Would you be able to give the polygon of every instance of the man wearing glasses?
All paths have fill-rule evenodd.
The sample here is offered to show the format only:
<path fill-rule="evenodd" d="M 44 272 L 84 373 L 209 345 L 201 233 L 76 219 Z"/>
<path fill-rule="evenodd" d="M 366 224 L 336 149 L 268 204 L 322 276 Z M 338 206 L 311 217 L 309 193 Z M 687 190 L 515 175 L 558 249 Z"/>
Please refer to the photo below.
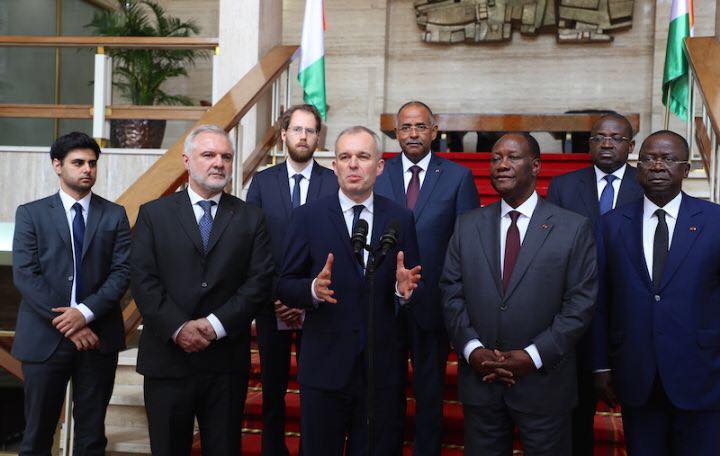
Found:
<path fill-rule="evenodd" d="M 599 119 L 592 128 L 589 146 L 593 165 L 588 167 L 556 177 L 551 181 L 548 191 L 547 200 L 559 206 L 588 217 L 594 225 L 598 217 L 614 208 L 642 198 L 643 192 L 637 181 L 637 169 L 627 164 L 627 160 L 635 145 L 632 127 L 626 118 L 618 114 L 607 114 Z M 592 456 L 594 443 L 594 419 L 597 397 L 593 383 L 592 360 L 592 338 L 589 331 L 581 340 L 577 347 L 578 361 L 578 404 L 573 413 L 573 455 L 578 456 Z"/>
<path fill-rule="evenodd" d="M 260 172 L 253 178 L 246 197 L 247 202 L 262 208 L 266 216 L 276 271 L 271 300 L 261 310 L 256 318 L 257 338 L 260 352 L 263 414 L 262 456 L 289 455 L 284 437 L 285 415 L 285 397 L 288 381 L 292 343 L 295 338 L 296 354 L 300 352 L 301 333 L 304 311 L 287 305 L 277 298 L 274 285 L 284 260 L 284 240 L 292 209 L 309 202 L 338 192 L 338 183 L 333 171 L 320 165 L 312 159 L 318 144 L 318 138 L 321 127 L 321 116 L 314 106 L 304 104 L 290 107 L 281 117 L 281 137 L 287 148 L 288 156 L 286 161 Z"/>
<path fill-rule="evenodd" d="M 593 328 L 595 374 L 601 386 L 600 397 L 611 403 L 617 398 L 622 406 L 623 423 L 629 456 L 646 455 L 720 455 L 720 235 L 720 206 L 688 196 L 680 190 L 690 168 L 688 145 L 684 138 L 673 132 L 664 130 L 652 134 L 644 141 L 639 154 L 638 180 L 644 191 L 644 198 L 601 217 L 597 229 L 600 286 Z"/>

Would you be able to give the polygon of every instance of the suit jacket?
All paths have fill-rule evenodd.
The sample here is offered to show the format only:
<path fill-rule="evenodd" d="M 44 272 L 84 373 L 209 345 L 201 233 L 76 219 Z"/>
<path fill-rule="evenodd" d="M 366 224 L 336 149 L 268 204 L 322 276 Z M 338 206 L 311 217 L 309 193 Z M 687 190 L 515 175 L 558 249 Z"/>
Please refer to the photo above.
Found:
<path fill-rule="evenodd" d="M 420 327 L 426 330 L 440 330 L 444 328 L 442 316 L 441 293 L 438 285 L 448 243 L 453 232 L 456 217 L 463 213 L 479 206 L 479 197 L 469 169 L 438 156 L 433 153 L 413 212 L 420 251 L 422 270 L 425 287 L 422 300 L 416 300 L 410 310 Z M 406 197 L 401 154 L 386 161 L 385 170 L 378 178 L 375 189 L 376 193 L 391 199 L 401 206 L 406 207 Z"/>
<path fill-rule="evenodd" d="M 19 206 L 16 213 L 13 247 L 13 273 L 15 286 L 22 295 L 16 326 L 16 334 L 12 350 L 13 356 L 24 362 L 44 362 L 52 355 L 64 336 L 51 323 L 58 314 L 51 311 L 52 308 L 69 306 L 74 277 L 74 263 L 70 229 L 61 197 L 57 194 Z M 77 290 L 78 295 L 84 295 L 82 302 L 93 312 L 95 319 L 88 325 L 100 338 L 100 352 L 118 351 L 124 348 L 124 330 L 120 302 L 127 289 L 129 281 L 130 230 L 126 214 L 123 207 L 92 193 L 88 215 L 82 253 L 81 271 L 84 290 Z"/>
<path fill-rule="evenodd" d="M 369 291 L 369 285 L 353 254 L 350 239 L 337 194 L 299 207 L 294 211 L 287 237 L 286 248 L 287 252 L 278 285 L 279 298 L 293 305 L 307 309 L 304 325 L 298 379 L 302 385 L 329 390 L 339 390 L 348 384 L 356 356 L 363 351 Z M 373 227 L 370 246 L 376 248 L 388 222 L 394 219 L 400 223 L 400 235 L 396 247 L 389 252 L 375 274 L 374 315 L 375 350 L 374 355 L 376 372 L 382 373 L 376 377 L 377 388 L 401 384 L 406 366 L 403 362 L 400 328 L 401 324 L 396 312 L 395 285 L 396 256 L 399 250 L 404 250 L 406 267 L 410 268 L 418 264 L 417 243 L 412 215 L 408 210 L 379 195 L 374 195 Z M 330 252 L 334 254 L 331 289 L 335 291 L 336 304 L 322 302 L 314 306 L 311 293 L 311 283 L 322 269 Z M 415 297 L 423 291 L 416 289 L 408 305 L 412 305 Z"/>
<path fill-rule="evenodd" d="M 595 365 L 596 369 L 611 368 L 615 387 L 622 403 L 631 406 L 643 406 L 649 397 L 656 375 L 660 376 L 664 388 L 671 402 L 683 410 L 720 410 L 720 237 L 717 230 L 720 225 L 720 206 L 683 194 L 666 264 L 659 289 L 655 290 L 644 257 L 642 234 L 643 200 L 621 207 L 600 218 L 597 235 L 600 266 L 600 290 L 593 330 L 595 341 Z"/>
<path fill-rule="evenodd" d="M 547 195 L 547 201 L 582 215 L 589 218 L 594 228 L 594 226 L 599 216 L 599 201 L 597 189 L 597 180 L 594 165 L 555 177 L 550 182 Z M 620 207 L 643 197 L 643 190 L 637 181 L 637 168 L 627 165 L 620 186 L 615 207 Z"/>
<path fill-rule="evenodd" d="M 206 254 L 187 191 L 182 191 L 145 204 L 140 208 L 131 251 L 131 288 L 144 323 L 139 349 L 137 368 L 139 373 L 152 377 L 181 377 L 194 372 L 227 372 L 247 370 L 249 365 L 250 324 L 259 308 L 269 297 L 273 266 L 264 216 L 259 208 L 245 203 L 233 196 L 223 193 L 214 220 Z M 225 328 L 227 336 L 211 343 L 204 351 L 187 354 L 171 339 L 174 332 L 186 321 L 208 316 L 214 314 Z"/>
<path fill-rule="evenodd" d="M 497 401 L 501 396 L 510 407 L 525 413 L 544 414 L 564 413 L 575 405 L 577 393 L 575 355 L 575 344 L 590 324 L 597 288 L 597 270 L 596 249 L 589 220 L 540 199 L 531 219 L 506 292 L 502 291 L 500 268 L 500 234 L 500 201 L 461 216 L 449 246 L 441 283 L 445 320 L 450 338 L 460 355 L 459 374 L 459 396 L 463 403 L 482 406 Z M 482 382 L 481 376 L 471 369 L 462 354 L 465 345 L 472 339 L 478 339 L 486 348 L 499 350 L 522 349 L 535 343 L 543 364 L 541 369 L 521 378 L 510 390 L 499 384 Z"/>

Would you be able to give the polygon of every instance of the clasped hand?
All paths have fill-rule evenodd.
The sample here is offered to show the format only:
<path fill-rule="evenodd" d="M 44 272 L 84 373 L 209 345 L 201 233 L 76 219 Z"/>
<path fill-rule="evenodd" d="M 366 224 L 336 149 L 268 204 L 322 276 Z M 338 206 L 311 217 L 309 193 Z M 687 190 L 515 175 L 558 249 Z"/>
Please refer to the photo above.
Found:
<path fill-rule="evenodd" d="M 214 329 L 206 317 L 195 320 L 190 320 L 184 324 L 176 336 L 175 341 L 178 346 L 188 353 L 193 353 L 201 351 L 207 348 L 217 337 Z"/>
<path fill-rule="evenodd" d="M 505 352 L 479 347 L 472 351 L 469 357 L 469 364 L 474 370 L 482 375 L 484 382 L 499 382 L 505 384 L 509 387 L 515 384 L 517 379 L 535 370 L 535 366 L 530 356 L 523 350 L 512 350 Z"/>
<path fill-rule="evenodd" d="M 84 351 L 99 348 L 99 338 L 87 325 L 85 317 L 77 308 L 69 307 L 59 307 L 57 308 L 52 308 L 51 311 L 60 314 L 52 320 L 52 324 L 67 338 L 73 343 L 78 351 Z"/>

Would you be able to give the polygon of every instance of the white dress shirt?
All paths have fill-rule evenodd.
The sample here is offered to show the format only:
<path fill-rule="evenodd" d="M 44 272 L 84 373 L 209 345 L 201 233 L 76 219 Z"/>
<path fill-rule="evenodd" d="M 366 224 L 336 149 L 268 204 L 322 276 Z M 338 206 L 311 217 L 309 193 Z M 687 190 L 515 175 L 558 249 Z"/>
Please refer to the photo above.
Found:
<path fill-rule="evenodd" d="M 204 213 L 204 209 L 197 203 L 205 200 L 188 186 L 187 190 L 195 217 L 196 221 L 198 224 Z M 213 328 L 216 334 L 218 340 L 226 336 L 227 333 L 224 327 L 218 318 L 212 313 L 206 317 Z M 207 200 L 217 203 L 211 206 L 211 215 L 214 220 L 217 213 L 222 192 L 220 192 Z M 187 322 L 185 322 L 176 330 L 172 337 L 174 342 L 178 334 Z"/>
<path fill-rule="evenodd" d="M 406 191 L 409 185 L 410 181 L 412 177 L 412 173 L 409 168 L 413 166 L 418 166 L 422 169 L 418 174 L 419 182 L 419 186 L 421 189 L 431 159 L 432 152 L 429 152 L 426 156 L 417 163 L 418 164 L 414 163 L 406 157 L 404 153 L 401 153 L 401 159 L 403 170 L 404 187 Z"/>
<path fill-rule="evenodd" d="M 626 170 L 627 164 L 625 164 L 612 173 L 616 178 L 612 183 L 614 191 L 613 208 L 616 208 L 619 192 L 620 186 Z M 597 186 L 597 196 L 598 202 L 607 184 L 607 180 L 604 178 L 608 174 L 599 169 L 597 166 L 594 166 L 595 173 Z"/>
<path fill-rule="evenodd" d="M 288 174 L 289 186 L 291 201 L 295 181 L 293 177 L 296 174 L 300 174 L 304 177 L 300 181 L 300 204 L 302 205 L 306 203 L 312 171 L 313 165 L 313 160 L 309 160 L 305 168 L 298 172 L 291 166 L 290 159 L 285 161 Z"/>
<path fill-rule="evenodd" d="M 682 199 L 682 193 L 679 193 L 676 197 L 661 208 L 651 201 L 645 195 L 643 207 L 643 251 L 648 271 L 652 277 L 653 265 L 653 250 L 655 231 L 658 224 L 658 219 L 655 213 L 656 209 L 663 209 L 666 213 L 666 221 L 668 228 L 669 241 L 668 248 L 672 247 L 671 246 L 674 231 L 677 220 Z"/>
<path fill-rule="evenodd" d="M 73 278 L 75 278 L 77 273 L 75 268 L 76 262 L 74 245 L 75 245 L 73 230 L 73 220 L 75 216 L 75 210 L 71 207 L 77 202 L 83 207 L 82 215 L 86 228 L 92 193 L 90 192 L 84 197 L 77 201 L 72 197 L 60 189 L 59 194 L 67 218 L 71 241 L 73 260 Z M 76 302 L 76 280 L 73 280 L 70 302 L 70 307 L 77 308 L 85 318 L 86 323 L 92 322 L 95 317 L 93 312 L 85 304 Z"/>
<path fill-rule="evenodd" d="M 530 220 L 538 202 L 538 197 L 535 191 L 526 201 L 516 208 L 513 208 L 503 200 L 501 200 L 500 239 L 500 271 L 502 276 L 504 265 L 505 248 L 507 232 L 512 223 L 508 212 L 515 211 L 521 212 L 517 222 L 520 238 L 521 246 L 529 225 Z M 523 349 L 528 353 L 537 369 L 541 368 L 543 364 L 535 343 Z M 485 346 L 477 339 L 472 339 L 465 346 L 463 352 L 465 358 L 469 363 L 469 357 L 473 350 Z"/>

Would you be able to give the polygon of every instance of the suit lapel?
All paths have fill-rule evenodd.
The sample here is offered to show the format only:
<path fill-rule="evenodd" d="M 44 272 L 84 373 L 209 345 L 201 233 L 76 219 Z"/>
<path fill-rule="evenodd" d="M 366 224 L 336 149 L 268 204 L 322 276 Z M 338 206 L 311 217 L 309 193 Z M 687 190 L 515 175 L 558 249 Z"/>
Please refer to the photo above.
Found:
<path fill-rule="evenodd" d="M 500 233 L 500 203 L 494 203 L 492 210 L 486 211 L 486 215 L 479 219 L 477 227 L 479 237 L 483 252 L 490 269 L 499 296 L 503 296 L 500 272 L 500 243 L 499 239 Z"/>
<path fill-rule="evenodd" d="M 538 203 L 531 218 L 521 246 L 519 254 L 511 276 L 509 284 L 503 299 L 505 301 L 510 297 L 521 281 L 529 266 L 547 237 L 554 227 L 550 221 L 552 213 L 542 199 L 538 198 Z"/>
<path fill-rule="evenodd" d="M 232 198 L 230 196 L 223 192 L 220 200 L 215 218 L 214 217 L 210 236 L 208 242 L 207 254 L 209 254 L 222 235 L 224 231 L 235 214 L 235 206 L 232 202 Z M 199 227 L 197 231 L 199 232 Z"/>
<path fill-rule="evenodd" d="M 287 170 L 287 165 L 283 163 L 281 166 L 277 166 L 276 171 L 277 187 L 281 201 L 282 207 L 283 207 L 287 217 L 289 218 L 292 208 L 290 197 L 290 191 L 289 180 Z"/>
<path fill-rule="evenodd" d="M 321 165 L 314 161 L 313 162 L 313 166 L 311 172 L 311 178 L 309 182 L 308 195 L 307 193 L 306 203 L 318 199 L 323 182 L 322 181 L 322 174 L 320 169 Z M 286 181 L 289 185 L 289 182 L 286 178 Z M 287 193 L 285 194 L 289 194 L 289 187 Z"/>
<path fill-rule="evenodd" d="M 597 181 L 594 167 L 592 166 L 586 169 L 589 171 L 581 176 L 581 189 L 579 193 L 581 199 L 588 210 L 588 214 L 594 214 L 590 221 L 594 222 L 599 215 L 599 203 L 597 189 Z"/>
<path fill-rule="evenodd" d="M 392 186 L 394 201 L 404 207 L 406 207 L 406 196 L 403 175 L 401 153 L 387 162 L 388 166 L 388 174 L 391 185 Z"/>
<path fill-rule="evenodd" d="M 178 218 L 180 225 L 185 233 L 195 246 L 200 255 L 204 255 L 204 250 L 197 221 L 194 214 L 187 191 L 185 191 L 175 199 L 179 209 L 175 212 Z"/>
<path fill-rule="evenodd" d="M 431 194 L 435 187 L 442 173 L 442 163 L 431 151 L 431 159 L 422 184 L 416 205 L 414 209 L 415 217 L 416 221 L 419 218 L 429 199 Z"/>
<path fill-rule="evenodd" d="M 632 191 L 636 178 L 637 172 L 635 168 L 627 164 L 623 178 L 620 185 L 616 206 L 619 207 L 635 200 L 638 197 Z"/>
<path fill-rule="evenodd" d="M 72 246 L 67 216 L 61 199 L 58 192 L 50 199 L 50 213 L 53 220 L 53 224 L 57 229 L 61 238 L 65 243 L 68 249 L 72 252 Z"/>
<path fill-rule="evenodd" d="M 99 198 L 92 194 L 90 202 L 90 209 L 88 212 L 88 217 L 87 226 L 83 243 L 82 256 L 83 259 L 97 230 L 103 212 L 104 206 Z"/>
<path fill-rule="evenodd" d="M 651 277 L 648 271 L 643 249 L 643 205 L 641 201 L 639 204 L 630 205 L 623 208 L 623 214 L 626 223 L 621 226 L 621 236 L 632 262 L 636 268 L 640 277 L 645 281 L 646 286 L 652 288 L 652 282 Z"/>
<path fill-rule="evenodd" d="M 329 217 L 332 224 L 340 236 L 341 242 L 347 254 L 355 261 L 350 242 L 350 238 L 342 211 L 339 202 L 339 198 L 335 197 L 329 211 Z"/>
<path fill-rule="evenodd" d="M 379 245 L 379 239 L 383 232 L 387 223 L 387 215 L 384 204 L 375 195 L 373 206 L 373 228 L 371 236 L 370 246 L 374 249 Z"/>
<path fill-rule="evenodd" d="M 683 194 L 682 200 L 667 260 L 663 273 L 663 277 L 660 288 L 664 288 L 670 281 L 672 277 L 691 249 L 695 241 L 703 229 L 704 219 L 702 216 L 702 209 L 694 207 L 693 201 L 688 196 Z"/>

